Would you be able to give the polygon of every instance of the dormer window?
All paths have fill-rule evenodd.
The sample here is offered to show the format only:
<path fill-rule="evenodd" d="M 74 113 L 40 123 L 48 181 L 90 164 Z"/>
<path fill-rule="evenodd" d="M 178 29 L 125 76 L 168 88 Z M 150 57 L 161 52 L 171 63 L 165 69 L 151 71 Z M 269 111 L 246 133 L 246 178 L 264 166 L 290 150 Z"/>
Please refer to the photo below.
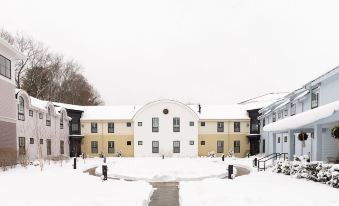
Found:
<path fill-rule="evenodd" d="M 311 109 L 317 108 L 319 105 L 319 89 L 317 88 L 313 89 L 312 88 L 311 101 Z"/>
<path fill-rule="evenodd" d="M 24 105 L 24 101 L 23 97 L 20 96 L 19 98 L 18 111 L 18 120 L 24 121 L 25 119 L 25 114 L 24 109 L 25 111 Z"/>
<path fill-rule="evenodd" d="M 48 111 L 46 115 L 46 126 L 51 126 L 51 112 L 49 107 L 48 106 Z"/>
<path fill-rule="evenodd" d="M 63 129 L 64 127 L 64 113 L 61 113 L 60 125 L 60 129 Z"/>

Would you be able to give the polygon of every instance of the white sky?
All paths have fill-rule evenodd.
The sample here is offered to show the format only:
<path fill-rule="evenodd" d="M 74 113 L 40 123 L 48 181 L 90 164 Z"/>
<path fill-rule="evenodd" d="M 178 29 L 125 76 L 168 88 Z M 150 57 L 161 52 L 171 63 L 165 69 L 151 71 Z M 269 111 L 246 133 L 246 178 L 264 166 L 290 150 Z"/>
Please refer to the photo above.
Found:
<path fill-rule="evenodd" d="M 173 1 L 151 0 L 94 0 L 90 1 L 80 0 L 0 0 L 0 26 L 12 32 L 23 31 L 48 45 L 52 51 L 63 53 L 68 57 L 77 59 L 85 68 L 84 73 L 100 93 L 107 105 L 120 104 L 141 104 L 155 99 L 164 98 L 176 99 L 185 102 L 213 104 L 235 103 L 268 92 L 291 91 L 327 71 L 339 65 L 339 1 L 313 0 L 184 0 Z"/>

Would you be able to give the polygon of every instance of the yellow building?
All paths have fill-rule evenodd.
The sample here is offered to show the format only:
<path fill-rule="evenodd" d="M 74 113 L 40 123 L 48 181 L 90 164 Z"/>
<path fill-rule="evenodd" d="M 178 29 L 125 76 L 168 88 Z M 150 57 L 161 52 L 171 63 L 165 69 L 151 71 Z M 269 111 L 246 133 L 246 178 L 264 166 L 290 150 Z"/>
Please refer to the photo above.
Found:
<path fill-rule="evenodd" d="M 169 115 L 175 112 L 176 107 L 169 108 L 169 101 L 163 102 L 157 102 L 157 106 L 154 106 L 154 114 L 147 113 L 147 116 L 140 118 L 134 122 L 134 115 L 143 107 L 127 106 L 103 106 L 83 107 L 84 112 L 81 121 L 81 132 L 84 137 L 81 143 L 81 151 L 90 156 L 97 156 L 101 154 L 108 156 L 117 156 L 120 154 L 125 157 L 131 157 L 138 156 L 145 148 L 150 154 L 150 156 L 158 155 L 173 156 L 178 156 L 177 152 L 182 153 L 182 156 L 207 156 L 210 154 L 215 154 L 220 157 L 223 154 L 227 155 L 229 151 L 234 151 L 234 155 L 238 157 L 243 157 L 249 153 L 250 147 L 248 139 L 250 120 L 246 110 L 242 107 L 238 105 L 215 106 L 207 105 L 184 105 L 181 103 L 176 106 L 182 109 L 192 111 L 184 116 L 175 115 L 175 124 L 170 121 L 165 121 L 167 114 L 162 114 L 166 109 Z M 156 145 L 147 146 L 149 135 L 154 135 L 156 139 Z M 152 131 L 154 118 L 157 118 L 157 131 Z M 167 136 L 170 137 L 176 136 L 176 141 L 167 141 Z M 142 128 L 151 133 L 140 132 L 135 133 Z M 178 132 L 171 129 L 175 126 L 181 128 Z M 198 117 L 200 119 L 194 125 L 194 119 Z M 162 153 L 162 148 L 167 148 L 166 152 Z M 187 150 L 193 151 L 188 155 Z M 149 103 L 146 107 L 153 107 Z M 198 149 L 192 150 L 192 146 Z M 189 141 L 185 140 L 188 136 Z M 163 109 L 161 105 L 165 105 Z M 173 146 L 173 154 L 171 152 Z"/>

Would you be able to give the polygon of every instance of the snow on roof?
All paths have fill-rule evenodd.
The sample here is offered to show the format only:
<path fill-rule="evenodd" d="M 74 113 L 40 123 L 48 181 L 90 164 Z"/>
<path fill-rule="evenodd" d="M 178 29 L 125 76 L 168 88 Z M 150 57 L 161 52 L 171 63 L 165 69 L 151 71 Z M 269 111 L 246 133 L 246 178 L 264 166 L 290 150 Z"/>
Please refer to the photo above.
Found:
<path fill-rule="evenodd" d="M 63 103 L 53 102 L 53 104 L 57 107 L 55 108 L 64 107 L 62 108 L 73 110 L 84 111 L 84 108 L 85 106 L 76 105 Z"/>
<path fill-rule="evenodd" d="M 10 44 L 4 39 L 0 37 L 0 45 L 2 45 L 13 54 L 15 55 L 14 57 L 19 60 L 23 60 L 27 58 L 26 57 L 23 53 L 20 52 Z"/>
<path fill-rule="evenodd" d="M 267 125 L 263 128 L 263 130 L 268 132 L 279 131 L 285 131 L 293 129 L 301 128 L 310 124 L 328 117 L 332 116 L 334 113 L 339 111 L 339 101 L 334 102 L 317 108 L 303 112 L 287 118 L 281 120 Z"/>
<path fill-rule="evenodd" d="M 249 118 L 247 111 L 247 110 L 244 106 L 235 104 L 233 105 L 201 105 L 201 111 L 200 115 L 198 112 L 199 119 L 209 119 L 213 120 L 220 119 L 244 119 L 248 120 Z M 197 106 L 190 105 L 190 106 L 193 110 L 197 112 Z"/>
<path fill-rule="evenodd" d="M 290 103 L 290 100 L 288 99 L 286 100 L 280 104 L 274 109 L 277 110 L 281 108 L 282 108 L 289 103 Z"/>
<path fill-rule="evenodd" d="M 268 106 L 284 98 L 288 93 L 286 92 L 281 92 L 277 93 L 271 93 L 265 94 L 239 103 L 237 104 L 243 105 L 245 106 L 247 110 L 258 109 L 260 109 Z"/>
<path fill-rule="evenodd" d="M 31 105 L 40 109 L 42 109 L 46 110 L 48 101 L 40 100 L 31 96 L 30 95 Z"/>
<path fill-rule="evenodd" d="M 309 92 L 309 90 L 306 90 L 304 91 L 299 94 L 294 98 L 293 97 L 293 101 L 300 99 L 307 95 Z"/>
<path fill-rule="evenodd" d="M 82 107 L 84 112 L 82 118 L 82 120 L 131 120 L 136 112 L 140 109 L 140 106 L 84 106 Z"/>

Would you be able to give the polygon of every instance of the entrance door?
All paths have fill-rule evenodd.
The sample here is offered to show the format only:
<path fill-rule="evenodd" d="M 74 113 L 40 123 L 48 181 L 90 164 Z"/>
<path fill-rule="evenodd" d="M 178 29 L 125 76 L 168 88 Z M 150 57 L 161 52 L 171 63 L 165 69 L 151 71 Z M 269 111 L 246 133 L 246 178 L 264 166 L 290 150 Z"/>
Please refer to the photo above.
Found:
<path fill-rule="evenodd" d="M 81 155 L 81 138 L 70 138 L 70 156 L 73 157 L 77 157 Z"/>

